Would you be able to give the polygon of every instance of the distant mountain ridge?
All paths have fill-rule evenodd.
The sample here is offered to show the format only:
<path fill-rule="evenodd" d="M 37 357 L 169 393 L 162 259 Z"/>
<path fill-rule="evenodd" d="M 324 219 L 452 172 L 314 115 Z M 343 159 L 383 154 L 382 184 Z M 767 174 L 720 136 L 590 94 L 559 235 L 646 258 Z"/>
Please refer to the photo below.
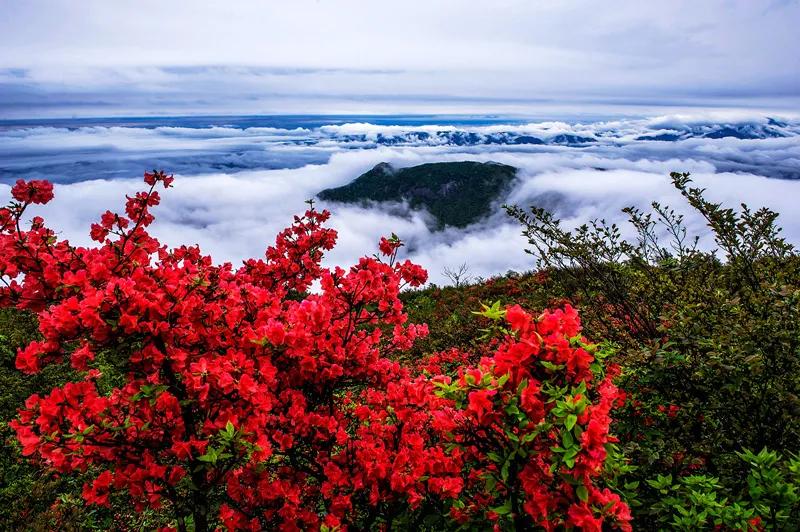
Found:
<path fill-rule="evenodd" d="M 49 179 L 61 184 L 97 179 L 129 178 L 140 173 L 142 168 L 166 168 L 178 175 L 229 173 L 254 170 L 299 169 L 306 165 L 329 164 L 331 153 L 380 148 L 435 148 L 447 153 L 479 154 L 484 153 L 546 154 L 551 158 L 567 161 L 573 151 L 590 154 L 591 158 L 668 161 L 689 160 L 709 162 L 718 172 L 745 173 L 775 178 L 800 180 L 797 150 L 800 143 L 800 116 L 773 116 L 742 111 L 704 112 L 645 117 L 610 117 L 572 121 L 565 118 L 532 119 L 497 116 L 472 117 L 403 115 L 383 116 L 311 116 L 131 117 L 20 120 L 0 120 L 0 184 L 12 185 L 18 178 Z"/>
<path fill-rule="evenodd" d="M 632 121 L 619 124 L 623 129 L 617 130 L 600 123 L 546 125 L 533 123 L 526 125 L 507 125 L 508 130 L 501 130 L 499 126 L 435 129 L 436 126 L 383 126 L 371 124 L 351 124 L 340 126 L 325 126 L 319 129 L 331 139 L 344 144 L 350 143 L 380 146 L 412 146 L 423 145 L 440 146 L 523 145 L 587 147 L 599 143 L 641 141 L 674 142 L 691 139 L 724 139 L 755 140 L 790 137 L 800 135 L 800 125 L 787 123 L 773 118 L 769 118 L 764 121 L 733 123 L 681 123 L 672 121 L 643 123 Z"/>
<path fill-rule="evenodd" d="M 317 195 L 322 200 L 346 203 L 366 204 L 370 202 L 407 202 L 414 209 L 424 208 L 435 218 L 438 230 L 446 226 L 465 227 L 491 214 L 491 207 L 511 185 L 516 176 L 517 168 L 508 165 L 491 162 L 485 163 L 465 161 L 432 163 L 398 169 L 387 163 L 380 163 L 348 184 L 341 187 L 323 190 Z"/>

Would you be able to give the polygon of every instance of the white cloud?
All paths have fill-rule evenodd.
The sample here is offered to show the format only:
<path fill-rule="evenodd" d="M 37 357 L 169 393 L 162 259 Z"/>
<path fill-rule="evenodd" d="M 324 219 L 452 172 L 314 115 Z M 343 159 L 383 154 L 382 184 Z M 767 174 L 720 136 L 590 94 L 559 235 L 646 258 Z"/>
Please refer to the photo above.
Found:
<path fill-rule="evenodd" d="M 345 184 L 379 162 L 386 161 L 400 167 L 435 161 L 492 160 L 519 167 L 519 183 L 505 200 L 522 205 L 545 201 L 564 217 L 569 226 L 595 218 L 623 222 L 621 208 L 630 205 L 645 207 L 654 199 L 686 211 L 689 225 L 708 240 L 708 233 L 699 217 L 688 210 L 683 200 L 668 182 L 669 171 L 691 171 L 697 184 L 708 188 L 710 198 L 736 206 L 742 200 L 754 206 L 768 205 L 781 213 L 781 221 L 791 242 L 800 243 L 800 211 L 795 207 L 800 181 L 772 179 L 746 172 L 734 173 L 719 171 L 720 164 L 728 159 L 755 165 L 761 160 L 769 162 L 798 160 L 798 136 L 764 140 L 696 139 L 673 143 L 615 141 L 591 148 L 543 147 L 520 150 L 515 146 L 381 146 L 369 149 L 354 149 L 336 144 L 336 138 L 326 140 L 335 146 L 322 163 L 282 169 L 178 175 L 174 189 L 163 193 L 153 232 L 170 245 L 198 243 L 218 261 L 238 261 L 253 256 L 261 256 L 276 234 L 306 207 L 303 202 L 325 188 Z M 373 254 L 379 237 L 394 232 L 408 242 L 407 253 L 429 270 L 433 282 L 444 283 L 443 269 L 467 262 L 473 275 L 485 276 L 533 267 L 532 258 L 524 253 L 525 242 L 516 226 L 498 210 L 489 220 L 460 231 L 431 232 L 420 213 L 388 212 L 351 206 L 327 205 L 333 209 L 331 224 L 340 234 L 339 245 L 328 258 L 328 264 L 351 265 L 359 256 Z M 142 188 L 138 179 L 68 181 L 56 186 L 56 201 L 40 210 L 52 226 L 76 243 L 88 243 L 88 226 L 107 208 L 122 209 L 125 195 Z M 147 149 L 150 134 L 162 139 L 164 131 L 103 132 L 123 144 L 140 135 L 138 148 Z M 192 141 L 179 135 L 174 144 L 175 151 L 219 140 L 216 130 L 198 139 L 196 130 Z M 73 133 L 44 131 L 41 135 L 53 135 L 41 146 L 69 144 L 60 142 Z M 609 127 L 603 124 L 591 130 L 598 134 Z M 77 139 L 80 149 L 94 146 Z M 282 137 L 285 133 L 268 131 L 267 135 Z M 234 132 L 235 136 L 252 138 L 251 134 Z M 3 184 L 1 194 L 7 196 L 8 186 Z"/>
<path fill-rule="evenodd" d="M 768 4 L 746 0 L 680 0 L 658 3 L 623 0 L 604 8 L 589 0 L 550 2 L 507 0 L 498 3 L 410 0 L 399 4 L 356 0 L 305 0 L 277 3 L 252 0 L 227 3 L 199 3 L 192 1 L 119 3 L 99 0 L 5 0 L 0 21 L 0 92 L 3 114 L 101 113 L 238 112 L 261 113 L 357 111 L 391 112 L 404 100 L 416 101 L 416 113 L 434 109 L 444 112 L 456 106 L 509 111 L 509 103 L 528 109 L 543 97 L 563 104 L 574 98 L 661 102 L 699 99 L 716 104 L 727 98 L 754 99 L 774 107 L 779 97 L 798 98 L 798 61 L 800 5 L 795 1 Z"/>

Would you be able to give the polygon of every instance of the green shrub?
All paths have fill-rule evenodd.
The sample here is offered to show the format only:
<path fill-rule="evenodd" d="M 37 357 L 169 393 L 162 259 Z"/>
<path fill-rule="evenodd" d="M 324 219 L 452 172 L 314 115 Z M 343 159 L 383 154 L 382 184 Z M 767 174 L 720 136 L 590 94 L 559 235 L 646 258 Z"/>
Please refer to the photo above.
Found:
<path fill-rule="evenodd" d="M 634 476 L 638 481 L 660 474 L 709 475 L 728 488 L 746 474 L 737 454 L 747 448 L 772 448 L 792 453 L 800 450 L 800 261 L 794 249 L 781 236 L 776 213 L 765 208 L 754 211 L 743 204 L 739 212 L 706 200 L 702 189 L 693 188 L 687 174 L 672 173 L 672 181 L 691 206 L 704 217 L 718 247 L 712 252 L 701 251 L 686 229 L 682 217 L 669 208 L 654 202 L 650 213 L 631 208 L 625 209 L 637 237 L 627 241 L 618 226 L 597 220 L 569 232 L 551 213 L 539 208 L 507 207 L 509 214 L 520 222 L 538 266 L 548 272 L 548 295 L 574 300 L 581 310 L 589 334 L 615 340 L 621 347 L 619 360 L 625 367 L 621 384 L 629 394 L 627 415 L 621 415 L 618 428 L 625 454 L 638 469 Z"/>
<path fill-rule="evenodd" d="M 728 530 L 796 530 L 800 525 L 798 520 L 800 479 L 800 460 L 794 457 L 782 462 L 778 453 L 764 449 L 757 454 L 747 450 L 737 454 L 749 468 L 745 483 L 733 487 L 723 486 L 718 478 L 705 475 L 691 475 L 673 479 L 672 475 L 660 475 L 646 482 L 653 492 L 650 496 L 653 502 L 646 512 L 653 517 L 658 526 L 666 529 L 689 530 L 709 529 L 716 527 Z"/>
<path fill-rule="evenodd" d="M 52 366 L 35 375 L 24 375 L 15 368 L 16 351 L 38 336 L 36 320 L 32 314 L 14 309 L 0 309 L 0 436 L 3 444 L 0 453 L 0 530 L 66 530 L 109 529 L 111 522 L 111 513 L 103 509 L 86 510 L 80 495 L 84 481 L 82 477 L 73 478 L 61 477 L 23 458 L 14 432 L 8 427 L 8 422 L 15 417 L 27 398 L 34 393 L 47 393 L 54 387 L 74 378 L 73 373 L 69 368 Z"/>

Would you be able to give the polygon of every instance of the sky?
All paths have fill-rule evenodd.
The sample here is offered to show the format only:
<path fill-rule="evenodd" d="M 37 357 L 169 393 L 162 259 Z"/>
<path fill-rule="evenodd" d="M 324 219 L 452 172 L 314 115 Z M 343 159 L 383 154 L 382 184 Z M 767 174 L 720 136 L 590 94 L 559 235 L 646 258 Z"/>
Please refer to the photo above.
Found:
<path fill-rule="evenodd" d="M 195 1 L 0 0 L 0 118 L 193 114 L 484 112 L 523 113 L 530 109 L 585 104 L 715 106 L 791 109 L 800 97 L 800 0 L 674 0 L 667 2 L 565 0 L 556 2 L 531 0 L 498 0 L 490 2 L 435 0 L 392 2 L 329 0 L 199 2 Z"/>
<path fill-rule="evenodd" d="M 153 230 L 169 246 L 198 243 L 220 263 L 260 256 L 279 230 L 321 189 L 346 184 L 382 161 L 401 167 L 436 161 L 496 161 L 518 167 L 517 179 L 487 218 L 463 230 L 432 231 L 425 213 L 404 207 L 329 205 L 341 243 L 326 259 L 328 265 L 347 266 L 374 252 L 379 237 L 394 232 L 409 243 L 404 253 L 428 269 L 434 282 L 447 282 L 443 271 L 466 263 L 473 275 L 485 277 L 534 267 L 518 227 L 504 213 L 499 203 L 546 206 L 572 227 L 599 217 L 627 227 L 623 206 L 647 208 L 653 199 L 677 207 L 707 249 L 713 247 L 713 236 L 668 181 L 670 171 L 688 171 L 713 199 L 735 207 L 741 202 L 776 209 L 788 240 L 800 245 L 800 210 L 796 209 L 800 171 L 800 0 L 492 0 L 409 0 L 389 2 L 359 0 L 225 1 L 173 0 L 0 0 L 0 197 L 6 198 L 15 179 L 50 179 L 56 183 L 56 201 L 38 210 L 53 228 L 76 244 L 89 244 L 89 227 L 106 208 L 122 208 L 125 194 L 141 189 L 141 173 L 156 167 L 176 174 L 176 188 L 164 194 Z M 348 115 L 312 117 L 232 117 L 227 115 L 313 115 Z M 577 140 L 558 141 L 561 134 Z"/>

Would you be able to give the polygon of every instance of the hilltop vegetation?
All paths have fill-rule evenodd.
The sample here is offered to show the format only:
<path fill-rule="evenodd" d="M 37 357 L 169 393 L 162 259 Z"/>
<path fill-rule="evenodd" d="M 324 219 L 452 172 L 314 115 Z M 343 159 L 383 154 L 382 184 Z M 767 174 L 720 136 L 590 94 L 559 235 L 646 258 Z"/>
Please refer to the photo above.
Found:
<path fill-rule="evenodd" d="M 620 228 L 597 220 L 570 232 L 543 208 L 506 207 L 529 241 L 533 271 L 448 287 L 418 288 L 427 276 L 422 268 L 400 258 L 402 241 L 382 238 L 377 254 L 346 270 L 326 271 L 319 263 L 336 238 L 325 224 L 329 213 L 310 210 L 279 236 L 263 260 L 250 260 L 237 270 L 215 266 L 194 247 L 165 252 L 145 229 L 154 221 L 148 209 L 159 202 L 155 184 L 170 185 L 170 175 L 146 174 L 150 190 L 129 198 L 124 216 L 107 213 L 92 228 L 95 248 L 73 248 L 37 219 L 25 230 L 16 226 L 26 209 L 53 198 L 46 182 L 17 183 L 12 204 L 1 212 L 0 273 L 26 278 L 1 290 L 0 327 L 4 448 L 0 527 L 11 529 L 272 529 L 438 530 L 485 529 L 798 530 L 800 520 L 800 256 L 781 236 L 776 213 L 766 209 L 737 211 L 707 201 L 686 174 L 672 174 L 673 184 L 705 219 L 718 244 L 715 252 L 701 251 L 674 210 L 654 202 L 650 211 L 626 209 L 637 238 L 623 240 Z"/>
<path fill-rule="evenodd" d="M 41 468 L 13 470 L 17 477 L 4 496 L 35 486 L 42 496 L 22 507 L 3 507 L 4 524 L 36 522 L 46 529 L 158 528 L 202 532 L 220 527 L 236 530 L 442 529 L 457 528 L 609 527 L 630 531 L 630 510 L 603 470 L 618 457 L 609 432 L 612 412 L 623 398 L 613 382 L 619 369 L 604 364 L 605 350 L 580 336 L 580 317 L 569 304 L 535 317 L 518 306 L 484 313 L 494 324 L 485 359 L 453 374 L 431 373 L 427 358 L 401 363 L 402 354 L 427 333 L 427 325 L 409 323 L 399 296 L 403 288 L 420 286 L 428 276 L 420 266 L 398 258 L 401 240 L 381 238 L 378 255 L 363 258 L 348 270 L 322 268 L 323 254 L 335 247 L 336 233 L 325 225 L 330 213 L 309 209 L 278 236 L 263 259 L 250 259 L 235 271 L 229 263 L 217 266 L 195 246 L 166 250 L 147 230 L 155 219 L 149 210 L 161 201 L 155 186 L 169 187 L 173 179 L 162 172 L 145 173 L 146 190 L 128 197 L 124 214 L 107 212 L 90 229 L 95 246 L 75 248 L 37 218 L 25 225 L 27 211 L 54 198 L 49 182 L 19 180 L 12 190 L 13 201 L 0 214 L 0 273 L 7 277 L 0 303 L 35 315 L 39 333 L 16 354 L 15 367 L 25 375 L 47 377 L 26 386 L 33 393 L 6 426 L 14 431 L 21 455 Z M 60 477 L 73 482 L 52 485 Z"/>
<path fill-rule="evenodd" d="M 320 199 L 345 203 L 364 204 L 368 202 L 406 202 L 414 209 L 425 208 L 434 218 L 438 228 L 446 226 L 465 227 L 491 214 L 491 208 L 509 188 L 516 175 L 516 168 L 494 162 L 484 163 L 466 161 L 462 162 L 432 163 L 397 169 L 386 163 L 380 163 L 347 185 L 322 191 L 317 195 Z"/>
<path fill-rule="evenodd" d="M 531 273 L 494 278 L 459 287 L 432 287 L 403 296 L 411 319 L 430 323 L 430 334 L 410 357 L 455 346 L 476 349 L 485 326 L 475 320 L 471 309 L 492 300 L 533 309 L 554 307 L 568 301 L 579 307 L 587 337 L 605 339 L 615 345 L 613 359 L 624 367 L 618 383 L 627 393 L 626 407 L 617 413 L 613 427 L 630 467 L 622 476 L 638 527 L 645 529 L 746 529 L 792 530 L 800 527 L 800 460 L 800 268 L 800 256 L 780 235 L 776 213 L 766 209 L 737 211 L 707 201 L 685 174 L 672 174 L 673 181 L 692 207 L 705 217 L 719 247 L 715 253 L 702 252 L 683 225 L 682 217 L 666 206 L 654 202 L 651 213 L 629 208 L 626 212 L 639 237 L 629 242 L 621 237 L 620 228 L 598 220 L 572 231 L 563 229 L 557 219 L 543 209 L 508 207 L 509 214 L 520 222 L 538 269 Z"/>

